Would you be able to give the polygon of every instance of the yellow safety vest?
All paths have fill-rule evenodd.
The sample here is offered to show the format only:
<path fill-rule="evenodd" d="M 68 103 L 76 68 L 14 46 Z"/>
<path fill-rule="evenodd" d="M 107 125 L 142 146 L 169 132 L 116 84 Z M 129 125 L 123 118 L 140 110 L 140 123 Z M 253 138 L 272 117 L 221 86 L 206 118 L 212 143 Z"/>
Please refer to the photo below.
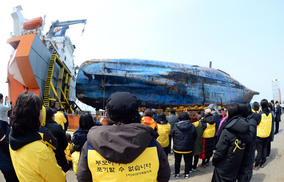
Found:
<path fill-rule="evenodd" d="M 143 153 L 139 156 L 132 162 L 127 164 L 119 163 L 115 163 L 107 160 L 103 157 L 95 150 L 94 150 L 91 145 L 87 140 L 87 152 L 88 166 L 91 172 L 93 182 L 107 181 L 110 182 L 145 182 L 143 181 L 152 182 L 157 181 L 157 177 L 159 168 L 159 161 L 156 141 L 157 140 L 153 139 L 150 145 L 145 149 Z"/>
<path fill-rule="evenodd" d="M 270 112 L 268 116 L 262 111 L 261 114 L 261 120 L 260 122 L 257 126 L 257 137 L 264 138 L 265 138 L 269 137 L 271 132 L 272 126 L 272 115 Z"/>
<path fill-rule="evenodd" d="M 194 128 L 197 128 L 199 124 L 199 121 L 197 121 L 192 124 L 196 127 Z"/>
<path fill-rule="evenodd" d="M 68 145 L 65 150 L 64 149 L 66 159 L 68 163 L 71 161 L 72 161 L 71 152 L 71 148 L 72 150 L 73 144 L 70 142 L 68 142 Z"/>
<path fill-rule="evenodd" d="M 62 112 L 58 112 L 54 115 L 55 117 L 54 121 L 55 121 L 62 126 L 62 129 L 65 130 L 65 126 L 64 125 L 67 121 L 63 113 Z"/>
<path fill-rule="evenodd" d="M 71 159 L 72 157 L 73 168 L 74 174 L 77 175 L 78 164 L 80 156 L 80 151 L 77 151 L 73 152 L 71 156 L 72 156 Z"/>
<path fill-rule="evenodd" d="M 167 124 L 157 124 L 159 129 L 158 131 L 159 137 L 158 136 L 157 140 L 161 145 L 164 148 L 169 146 L 169 135 L 171 130 L 171 126 L 168 122 Z"/>
<path fill-rule="evenodd" d="M 203 133 L 202 137 L 205 138 L 213 138 L 215 135 L 215 129 L 216 131 L 215 125 L 217 124 L 213 123 L 215 124 L 211 124 L 207 123 L 207 127 L 203 132 Z"/>
<path fill-rule="evenodd" d="M 257 113 L 261 112 L 259 111 L 260 110 L 256 111 L 252 109 L 252 112 Z"/>

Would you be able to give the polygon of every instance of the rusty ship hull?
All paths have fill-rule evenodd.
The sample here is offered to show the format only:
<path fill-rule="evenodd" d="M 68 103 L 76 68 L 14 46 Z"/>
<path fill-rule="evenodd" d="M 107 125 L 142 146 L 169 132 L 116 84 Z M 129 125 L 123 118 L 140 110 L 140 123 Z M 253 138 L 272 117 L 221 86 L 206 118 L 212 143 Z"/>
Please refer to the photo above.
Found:
<path fill-rule="evenodd" d="M 160 108 L 171 106 L 188 105 L 206 105 L 212 103 L 216 103 L 222 105 L 236 102 L 239 103 L 249 103 L 254 95 L 260 94 L 247 88 L 234 79 L 228 74 L 220 70 L 192 65 L 149 60 L 129 59 L 106 59 L 104 60 L 92 60 L 84 62 L 80 67 L 77 77 L 76 86 L 76 96 L 81 101 L 96 108 L 104 108 L 107 98 L 113 93 L 119 91 L 125 91 L 133 93 L 141 102 L 141 106 Z"/>

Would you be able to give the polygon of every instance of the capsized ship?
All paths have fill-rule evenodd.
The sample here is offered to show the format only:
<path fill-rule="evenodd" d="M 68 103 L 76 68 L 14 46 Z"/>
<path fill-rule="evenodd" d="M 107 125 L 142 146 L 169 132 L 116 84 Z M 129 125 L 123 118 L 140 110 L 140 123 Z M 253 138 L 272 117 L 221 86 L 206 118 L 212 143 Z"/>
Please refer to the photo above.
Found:
<path fill-rule="evenodd" d="M 43 34 L 44 18 L 40 17 L 28 20 L 24 18 L 21 12 L 21 6 L 16 6 L 11 14 L 14 22 L 14 30 L 11 38 L 7 41 L 13 48 L 8 65 L 8 84 L 10 101 L 14 105 L 19 94 L 20 94 L 24 91 L 29 91 L 34 93 L 41 97 L 44 101 L 44 105 L 47 106 L 66 108 L 67 105 L 72 112 L 71 102 L 76 101 L 75 86 L 76 81 L 75 74 L 75 70 L 73 53 L 75 47 L 68 36 L 65 36 L 66 31 L 69 27 L 69 25 L 80 23 L 86 23 L 86 20 L 78 20 L 59 22 L 58 20 L 52 23 L 50 28 L 47 34 Z"/>
<path fill-rule="evenodd" d="M 186 106 L 195 105 L 206 105 L 212 103 L 223 105 L 236 102 L 239 103 L 249 103 L 254 95 L 260 94 L 247 88 L 234 79 L 228 74 L 221 70 L 193 65 L 148 60 L 130 59 L 95 59 L 83 63 L 78 72 L 76 86 L 76 94 L 78 99 L 83 102 L 96 108 L 104 108 L 107 98 L 113 93 L 117 91 L 125 91 L 133 93 L 141 102 L 141 106 L 149 107 L 162 108 L 170 106 L 177 106 L 182 105 Z"/>

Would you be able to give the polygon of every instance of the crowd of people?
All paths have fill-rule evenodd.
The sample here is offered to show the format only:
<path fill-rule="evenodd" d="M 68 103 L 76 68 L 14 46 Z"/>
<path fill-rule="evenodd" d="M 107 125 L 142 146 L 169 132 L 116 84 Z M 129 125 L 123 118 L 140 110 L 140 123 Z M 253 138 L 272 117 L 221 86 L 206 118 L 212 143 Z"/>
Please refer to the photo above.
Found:
<path fill-rule="evenodd" d="M 168 116 L 163 113 L 150 108 L 145 109 L 143 113 L 139 112 L 139 103 L 136 97 L 128 92 L 117 92 L 111 95 L 106 103 L 106 126 L 94 119 L 90 113 L 83 113 L 80 117 L 79 126 L 72 136 L 66 132 L 68 125 L 68 118 L 62 109 L 58 111 L 48 107 L 44 107 L 40 98 L 36 94 L 25 92 L 18 97 L 10 117 L 10 126 L 9 128 L 7 111 L 12 110 L 7 96 L 3 102 L 3 95 L 0 93 L 0 169 L 7 181 L 66 181 L 66 172 L 72 168 L 79 182 L 84 181 L 169 181 L 171 174 L 170 166 L 168 160 L 168 155 L 174 155 L 174 170 L 171 175 L 176 178 L 181 178 L 181 160 L 184 159 L 184 178 L 190 178 L 190 173 L 195 172 L 197 167 L 206 168 L 212 160 L 213 169 L 212 182 L 234 181 L 247 182 L 252 178 L 253 171 L 265 166 L 266 158 L 270 155 L 271 143 L 278 132 L 282 111 L 278 101 L 269 103 L 265 98 L 259 103 L 254 101 L 253 105 L 233 103 L 223 108 L 219 108 L 215 105 L 211 105 L 202 112 L 189 111 L 185 110 L 178 113 L 172 108 Z"/>

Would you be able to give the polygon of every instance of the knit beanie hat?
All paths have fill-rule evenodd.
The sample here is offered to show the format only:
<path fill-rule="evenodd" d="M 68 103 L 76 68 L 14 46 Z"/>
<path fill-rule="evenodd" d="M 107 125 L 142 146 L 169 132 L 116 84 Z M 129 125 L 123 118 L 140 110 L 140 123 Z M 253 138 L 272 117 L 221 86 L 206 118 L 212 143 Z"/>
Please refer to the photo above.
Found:
<path fill-rule="evenodd" d="M 106 102 L 107 112 L 108 115 L 113 122 L 119 122 L 127 124 L 128 123 L 132 123 L 138 119 L 136 118 L 140 118 L 140 116 L 138 110 L 139 103 L 137 98 L 129 92 L 114 92 L 109 98 Z"/>

